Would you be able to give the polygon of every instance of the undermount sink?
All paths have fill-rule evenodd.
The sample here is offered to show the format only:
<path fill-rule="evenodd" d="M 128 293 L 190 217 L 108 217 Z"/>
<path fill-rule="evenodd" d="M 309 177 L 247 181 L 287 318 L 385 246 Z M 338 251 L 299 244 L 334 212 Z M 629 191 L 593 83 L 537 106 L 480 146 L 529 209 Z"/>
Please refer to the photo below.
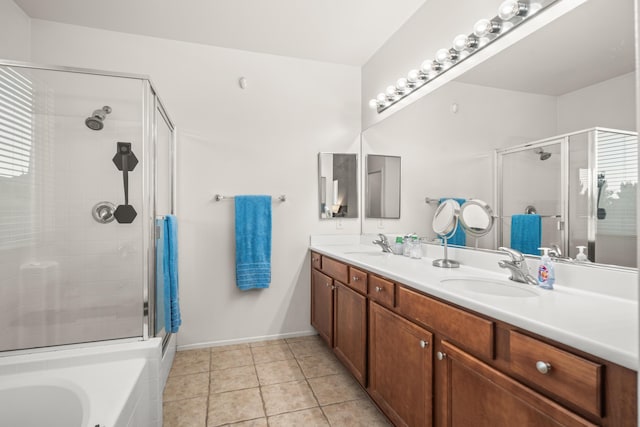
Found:
<path fill-rule="evenodd" d="M 450 278 L 439 281 L 446 287 L 479 294 L 494 296 L 524 298 L 538 297 L 539 293 L 536 289 L 529 287 L 532 285 L 510 283 L 497 280 L 480 278 Z"/>

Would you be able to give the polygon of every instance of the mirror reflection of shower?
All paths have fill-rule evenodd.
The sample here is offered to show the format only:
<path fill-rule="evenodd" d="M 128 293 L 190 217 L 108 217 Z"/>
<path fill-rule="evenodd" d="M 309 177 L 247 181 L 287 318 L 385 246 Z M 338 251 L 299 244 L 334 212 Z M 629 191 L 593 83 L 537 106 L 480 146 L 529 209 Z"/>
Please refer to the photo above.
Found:
<path fill-rule="evenodd" d="M 546 153 L 542 147 L 534 149 L 534 153 L 538 155 L 539 155 L 540 160 L 543 161 L 549 159 L 553 153 L 547 152 Z"/>
<path fill-rule="evenodd" d="M 106 116 L 112 112 L 112 108 L 109 106 L 103 106 L 102 108 L 93 112 L 91 116 L 85 119 L 85 123 L 88 128 L 97 131 L 101 130 L 104 126 L 104 121 L 106 118 Z"/>

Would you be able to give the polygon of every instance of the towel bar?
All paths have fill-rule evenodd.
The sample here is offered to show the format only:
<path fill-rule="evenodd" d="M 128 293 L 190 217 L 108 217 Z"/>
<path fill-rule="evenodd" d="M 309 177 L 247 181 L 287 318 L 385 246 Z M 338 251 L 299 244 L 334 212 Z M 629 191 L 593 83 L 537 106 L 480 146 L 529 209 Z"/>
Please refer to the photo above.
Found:
<path fill-rule="evenodd" d="M 225 200 L 233 200 L 234 198 L 234 196 L 225 196 L 220 194 L 216 194 L 214 197 L 214 200 L 218 202 Z M 285 202 L 287 200 L 287 196 L 285 195 L 281 195 L 277 197 L 277 200 L 281 202 Z"/>

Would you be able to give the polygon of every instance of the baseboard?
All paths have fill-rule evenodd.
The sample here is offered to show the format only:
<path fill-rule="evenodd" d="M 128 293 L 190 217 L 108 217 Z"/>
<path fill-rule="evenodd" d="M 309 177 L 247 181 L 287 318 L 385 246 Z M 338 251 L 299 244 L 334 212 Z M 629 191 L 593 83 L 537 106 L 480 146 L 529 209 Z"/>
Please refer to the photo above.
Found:
<path fill-rule="evenodd" d="M 179 351 L 213 347 L 247 343 L 279 339 L 307 336 L 315 335 L 318 333 L 314 330 L 309 330 L 305 331 L 300 331 L 288 333 L 269 335 L 234 339 L 228 340 L 213 341 L 182 345 L 178 345 L 177 350 Z"/>

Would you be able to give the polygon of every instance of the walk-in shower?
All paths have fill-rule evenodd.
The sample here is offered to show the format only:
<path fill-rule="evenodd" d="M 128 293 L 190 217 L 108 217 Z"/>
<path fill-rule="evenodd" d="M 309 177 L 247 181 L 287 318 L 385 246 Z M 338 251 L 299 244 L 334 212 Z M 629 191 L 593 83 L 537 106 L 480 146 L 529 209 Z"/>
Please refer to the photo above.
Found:
<path fill-rule="evenodd" d="M 157 218 L 174 212 L 174 127 L 148 77 L 68 68 L 43 67 L 8 61 L 0 63 L 0 299 L 0 351 L 18 350 L 119 339 L 144 339 L 165 335 L 163 318 L 156 321 L 156 307 L 162 305 L 161 278 L 156 279 L 156 241 L 164 228 L 155 226 Z"/>

